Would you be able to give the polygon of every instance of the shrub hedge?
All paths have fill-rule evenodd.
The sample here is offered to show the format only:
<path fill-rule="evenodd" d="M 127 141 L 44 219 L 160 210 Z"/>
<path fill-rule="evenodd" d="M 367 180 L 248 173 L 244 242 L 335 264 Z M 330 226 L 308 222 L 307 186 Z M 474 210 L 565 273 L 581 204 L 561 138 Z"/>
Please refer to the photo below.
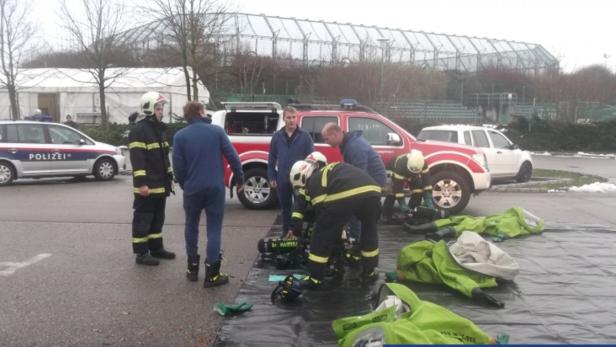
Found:
<path fill-rule="evenodd" d="M 113 123 L 106 127 L 99 125 L 81 125 L 80 130 L 95 140 L 117 146 L 124 145 L 128 145 L 128 134 L 132 125 L 126 124 L 119 124 Z M 168 141 L 172 146 L 173 137 L 177 131 L 185 127 L 187 123 L 182 122 L 180 123 L 175 123 L 167 124 L 167 135 Z"/>
<path fill-rule="evenodd" d="M 616 151 L 616 120 L 612 121 L 592 124 L 576 124 L 542 120 L 537 118 L 530 119 L 518 118 L 506 127 L 506 134 L 514 142 L 524 149 L 536 151 L 565 151 L 569 152 L 586 151 L 591 152 Z M 95 125 L 82 125 L 80 129 L 95 140 L 118 146 L 128 144 L 128 133 L 131 125 L 114 123 L 106 127 Z M 438 123 L 420 123 L 401 120 L 395 121 L 412 134 L 416 136 L 423 127 L 434 125 Z M 175 133 L 187 125 L 182 122 L 168 124 L 167 136 L 171 145 Z"/>

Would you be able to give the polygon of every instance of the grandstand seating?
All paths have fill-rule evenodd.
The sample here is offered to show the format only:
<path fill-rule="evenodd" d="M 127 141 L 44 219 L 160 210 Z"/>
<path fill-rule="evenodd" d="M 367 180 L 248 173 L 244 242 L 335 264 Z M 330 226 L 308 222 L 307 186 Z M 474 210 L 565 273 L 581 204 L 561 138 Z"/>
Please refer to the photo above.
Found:
<path fill-rule="evenodd" d="M 403 118 L 417 119 L 419 121 L 440 121 L 450 123 L 474 123 L 483 121 L 483 117 L 477 112 L 467 108 L 460 103 L 441 101 L 413 101 L 411 102 L 402 102 L 388 105 L 384 110 L 387 115 Z"/>

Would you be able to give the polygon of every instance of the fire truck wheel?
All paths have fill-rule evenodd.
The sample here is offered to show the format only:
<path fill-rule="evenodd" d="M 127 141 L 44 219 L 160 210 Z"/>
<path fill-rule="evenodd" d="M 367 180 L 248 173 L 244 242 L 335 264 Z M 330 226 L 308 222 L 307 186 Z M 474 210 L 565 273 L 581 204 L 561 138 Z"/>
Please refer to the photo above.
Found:
<path fill-rule="evenodd" d="M 456 214 L 462 211 L 467 205 L 469 201 L 471 193 L 469 183 L 457 172 L 448 170 L 444 170 L 438 172 L 432 176 L 433 188 L 432 194 L 433 196 L 434 204 L 441 209 L 446 210 L 451 214 Z"/>
<path fill-rule="evenodd" d="M 267 178 L 267 172 L 265 168 L 255 168 L 245 171 L 245 182 L 244 191 L 238 195 L 240 202 L 246 207 L 252 209 L 268 209 L 274 207 L 277 202 L 277 197 L 276 190 L 270 187 L 270 184 Z"/>

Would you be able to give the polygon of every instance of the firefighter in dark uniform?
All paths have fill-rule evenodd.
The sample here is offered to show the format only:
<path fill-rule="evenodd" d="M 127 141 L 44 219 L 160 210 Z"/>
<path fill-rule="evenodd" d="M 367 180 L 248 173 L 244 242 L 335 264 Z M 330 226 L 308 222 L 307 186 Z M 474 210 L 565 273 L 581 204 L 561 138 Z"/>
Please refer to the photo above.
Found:
<path fill-rule="evenodd" d="M 391 178 L 392 182 L 392 191 L 387 193 L 383 206 L 383 218 L 386 223 L 391 222 L 392 218 L 394 202 L 398 201 L 401 212 L 407 213 L 412 209 L 417 207 L 421 204 L 423 198 L 424 206 L 433 209 L 431 176 L 430 175 L 428 166 L 421 151 L 417 150 L 412 150 L 407 154 L 401 155 L 391 160 L 386 167 Z M 411 192 L 411 196 L 407 205 L 404 192 L 403 190 L 405 182 L 408 182 Z"/>
<path fill-rule="evenodd" d="M 136 263 L 143 265 L 159 265 L 158 258 L 165 259 L 175 259 L 175 254 L 166 250 L 163 246 L 162 229 L 164 224 L 166 199 L 173 190 L 173 175 L 169 159 L 169 145 L 165 136 L 166 125 L 161 121 L 166 99 L 157 92 L 148 92 L 141 97 L 141 109 L 144 117 L 133 126 L 129 134 L 129 142 L 130 156 L 133 173 L 134 210 L 132 226 L 132 237 L 133 251 L 136 255 Z"/>
<path fill-rule="evenodd" d="M 287 234 L 287 238 L 292 238 L 302 236 L 302 229 L 304 222 L 308 223 L 309 227 L 312 227 L 316 217 L 310 203 L 310 198 L 303 187 L 300 187 L 295 189 L 296 198 L 292 210 L 290 228 L 291 232 Z M 305 160 L 316 165 L 315 170 L 319 170 L 327 165 L 327 159 L 321 152 L 315 151 L 308 155 Z M 305 237 L 309 238 L 310 235 L 303 235 Z"/>
<path fill-rule="evenodd" d="M 291 182 L 295 188 L 304 188 L 306 194 L 314 211 L 316 218 L 310 244 L 310 251 L 308 257 L 308 270 L 309 274 L 302 282 L 302 288 L 318 288 L 321 284 L 328 265 L 329 258 L 341 238 L 344 225 L 355 215 L 362 223 L 362 236 L 360 243 L 362 267 L 362 281 L 374 281 L 378 276 L 375 270 L 378 262 L 379 251 L 378 247 L 377 224 L 380 213 L 380 207 L 381 187 L 365 172 L 347 163 L 333 163 L 319 169 L 316 164 L 306 161 L 299 161 L 293 165 L 290 174 Z"/>

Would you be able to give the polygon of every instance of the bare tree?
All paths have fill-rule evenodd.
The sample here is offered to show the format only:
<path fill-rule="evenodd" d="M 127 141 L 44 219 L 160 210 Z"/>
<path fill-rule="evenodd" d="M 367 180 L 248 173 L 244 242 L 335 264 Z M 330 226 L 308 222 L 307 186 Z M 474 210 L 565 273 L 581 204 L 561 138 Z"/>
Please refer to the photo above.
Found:
<path fill-rule="evenodd" d="M 32 22 L 28 20 L 30 14 L 27 10 L 29 4 L 13 0 L 0 0 L 0 60 L 3 78 L 0 82 L 7 90 L 9 95 L 11 119 L 16 120 L 21 118 L 19 103 L 17 79 L 22 58 L 32 46 L 30 44 L 35 32 Z"/>
<path fill-rule="evenodd" d="M 76 43 L 76 47 L 88 64 L 88 69 L 98 86 L 99 91 L 101 119 L 104 125 L 108 125 L 108 118 L 105 95 L 105 90 L 119 77 L 124 73 L 122 69 L 112 74 L 108 74 L 108 70 L 112 65 L 113 57 L 121 47 L 119 36 L 123 29 L 123 6 L 116 4 L 109 0 L 81 0 L 82 9 L 70 6 L 63 0 L 61 7 L 61 14 L 64 20 L 64 27 Z"/>
<path fill-rule="evenodd" d="M 180 53 L 186 81 L 187 95 L 189 100 L 199 100 L 198 91 L 199 73 L 206 61 L 212 61 L 211 57 L 216 54 L 216 48 L 221 33 L 228 18 L 226 12 L 227 8 L 223 2 L 218 0 L 154 0 L 156 7 L 155 12 L 160 20 L 166 22 L 169 36 L 175 47 Z"/>

